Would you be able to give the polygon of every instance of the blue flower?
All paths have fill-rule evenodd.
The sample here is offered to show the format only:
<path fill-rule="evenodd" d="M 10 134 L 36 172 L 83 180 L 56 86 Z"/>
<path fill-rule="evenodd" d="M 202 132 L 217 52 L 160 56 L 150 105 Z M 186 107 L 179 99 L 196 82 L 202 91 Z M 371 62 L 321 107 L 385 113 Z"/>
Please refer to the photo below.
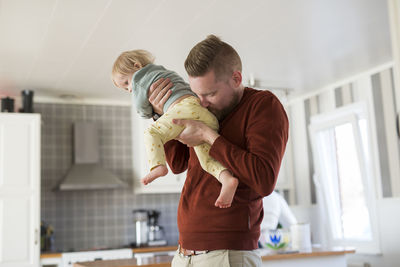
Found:
<path fill-rule="evenodd" d="M 279 244 L 281 239 L 281 236 L 279 235 L 273 234 L 272 236 L 272 234 L 268 237 L 270 237 L 271 242 L 275 245 Z"/>

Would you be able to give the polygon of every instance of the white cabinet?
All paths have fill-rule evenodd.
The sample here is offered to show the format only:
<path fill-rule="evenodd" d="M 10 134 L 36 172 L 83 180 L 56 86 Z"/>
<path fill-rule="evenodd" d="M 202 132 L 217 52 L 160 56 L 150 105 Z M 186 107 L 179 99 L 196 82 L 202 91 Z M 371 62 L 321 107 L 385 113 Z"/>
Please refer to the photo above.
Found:
<path fill-rule="evenodd" d="M 32 114 L 0 113 L 0 267 L 35 267 L 39 265 L 40 242 L 40 124 L 40 114 Z"/>
<path fill-rule="evenodd" d="M 346 256 L 341 254 L 341 255 L 326 256 L 316 257 L 309 257 L 290 259 L 270 260 L 261 262 L 263 267 L 322 267 L 320 266 L 327 267 L 346 267 L 347 265 L 346 260 Z"/>
<path fill-rule="evenodd" d="M 129 247 L 125 249 L 103 250 L 95 251 L 73 252 L 62 253 L 61 263 L 60 267 L 73 267 L 74 263 L 83 262 L 87 262 L 107 260 L 126 259 L 131 259 L 133 256 L 133 251 Z"/>
<path fill-rule="evenodd" d="M 49 258 L 42 258 L 40 261 L 40 267 L 62 267 L 62 258 L 60 257 L 51 257 Z"/>
<path fill-rule="evenodd" d="M 132 149 L 134 185 L 133 186 L 135 193 L 180 193 L 182 189 L 186 176 L 186 172 L 182 173 L 178 175 L 173 174 L 171 170 L 169 170 L 169 173 L 165 176 L 157 179 L 151 183 L 145 186 L 141 184 L 140 180 L 149 172 L 146 153 L 144 145 L 144 130 L 151 124 L 152 120 L 146 120 L 142 119 L 137 115 L 135 110 L 133 110 L 132 115 Z"/>

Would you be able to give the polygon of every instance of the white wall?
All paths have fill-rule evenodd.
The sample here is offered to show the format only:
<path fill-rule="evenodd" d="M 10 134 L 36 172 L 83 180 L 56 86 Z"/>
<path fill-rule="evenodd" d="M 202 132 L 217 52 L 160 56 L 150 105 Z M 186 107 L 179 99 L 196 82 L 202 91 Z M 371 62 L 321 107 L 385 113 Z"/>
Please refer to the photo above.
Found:
<path fill-rule="evenodd" d="M 385 198 L 378 201 L 379 230 L 381 239 L 381 255 L 353 255 L 349 256 L 348 260 L 350 263 L 355 262 L 368 262 L 373 267 L 395 267 L 400 266 L 400 198 Z"/>
<path fill-rule="evenodd" d="M 288 105 L 291 134 L 290 133 L 293 159 L 292 170 L 296 196 L 296 204 L 291 206 L 298 220 L 302 222 L 309 222 L 311 226 L 313 243 L 326 244 L 327 229 L 320 219 L 318 203 L 312 202 L 313 184 L 310 178 L 313 172 L 310 166 L 311 155 L 307 155 L 307 116 L 324 112 L 350 103 L 364 100 L 369 103 L 370 116 L 374 133 L 372 137 L 375 141 L 375 148 L 385 146 L 386 150 L 376 149 L 374 160 L 382 163 L 379 171 L 373 175 L 376 179 L 375 187 L 378 215 L 378 230 L 380 235 L 381 255 L 365 255 L 357 253 L 348 257 L 349 263 L 368 263 L 374 267 L 395 267 L 400 266 L 400 193 L 398 185 L 400 181 L 399 170 L 399 142 L 394 125 L 396 108 L 395 99 L 395 89 L 392 83 L 391 71 L 394 63 L 388 63 L 371 70 L 327 86 L 307 95 L 288 101 Z"/>

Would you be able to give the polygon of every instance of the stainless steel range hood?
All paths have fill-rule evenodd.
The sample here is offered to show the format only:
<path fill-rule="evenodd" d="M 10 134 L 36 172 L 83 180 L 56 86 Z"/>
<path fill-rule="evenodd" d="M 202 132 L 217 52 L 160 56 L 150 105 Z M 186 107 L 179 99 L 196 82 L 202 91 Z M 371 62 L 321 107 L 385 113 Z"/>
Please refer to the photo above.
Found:
<path fill-rule="evenodd" d="M 55 190 L 81 190 L 104 189 L 110 189 L 126 187 L 128 185 L 109 171 L 100 166 L 99 161 L 99 142 L 96 124 L 91 122 L 75 122 L 73 131 L 74 153 L 74 163 L 65 176 L 55 188 Z"/>

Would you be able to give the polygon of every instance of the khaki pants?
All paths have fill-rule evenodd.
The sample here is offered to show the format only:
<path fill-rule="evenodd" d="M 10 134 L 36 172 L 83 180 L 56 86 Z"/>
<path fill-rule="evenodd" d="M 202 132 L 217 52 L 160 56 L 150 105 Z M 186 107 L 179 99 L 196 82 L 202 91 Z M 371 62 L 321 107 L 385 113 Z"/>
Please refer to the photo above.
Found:
<path fill-rule="evenodd" d="M 145 130 L 145 135 L 144 139 L 150 170 L 156 166 L 161 164 L 165 165 L 165 154 L 163 144 L 177 137 L 182 132 L 183 127 L 172 122 L 173 119 L 188 119 L 202 121 L 211 128 L 218 131 L 218 119 L 210 112 L 201 106 L 198 98 L 192 96 L 182 100 L 171 108 L 155 122 L 151 124 L 149 128 Z M 221 172 L 227 169 L 209 155 L 210 145 L 206 144 L 202 144 L 194 147 L 196 154 L 203 169 L 218 179 Z"/>
<path fill-rule="evenodd" d="M 203 254 L 194 256 L 190 256 L 186 257 L 181 255 L 177 251 L 172 261 L 171 267 L 261 267 L 262 265 L 261 258 L 258 252 L 254 250 L 216 250 Z"/>

